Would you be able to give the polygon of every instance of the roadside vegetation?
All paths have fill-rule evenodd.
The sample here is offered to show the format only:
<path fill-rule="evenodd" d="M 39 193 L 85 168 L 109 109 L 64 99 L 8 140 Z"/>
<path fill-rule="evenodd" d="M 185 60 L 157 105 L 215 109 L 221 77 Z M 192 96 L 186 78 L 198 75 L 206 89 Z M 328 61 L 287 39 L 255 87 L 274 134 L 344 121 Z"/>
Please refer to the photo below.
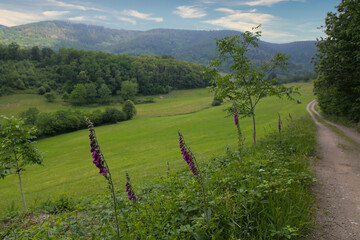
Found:
<path fill-rule="evenodd" d="M 164 166 L 162 176 L 156 177 L 144 184 L 131 183 L 138 201 L 129 201 L 124 184 L 116 186 L 120 234 L 122 238 L 129 239 L 139 238 L 156 239 L 207 239 L 211 236 L 222 239 L 240 238 L 247 239 L 303 239 L 310 229 L 312 222 L 312 196 L 309 188 L 314 180 L 309 169 L 309 160 L 315 153 L 315 127 L 310 117 L 295 120 L 287 119 L 280 140 L 278 130 L 270 132 L 255 145 L 249 146 L 240 154 L 234 149 L 228 148 L 224 154 L 200 163 L 200 168 L 203 172 L 208 204 L 209 222 L 204 216 L 199 184 L 189 170 L 173 170 Z M 85 197 L 75 198 L 68 194 L 50 198 L 28 212 L 19 214 L 9 213 L 1 223 L 1 236 L 8 239 L 25 238 L 41 239 L 46 238 L 69 238 L 78 239 L 95 238 L 112 239 L 116 238 L 116 227 L 110 197 L 102 194 L 95 197 Z M 97 188 L 103 188 L 107 185 L 103 182 L 94 184 Z M 188 136 L 187 144 L 192 145 L 192 140 Z"/>

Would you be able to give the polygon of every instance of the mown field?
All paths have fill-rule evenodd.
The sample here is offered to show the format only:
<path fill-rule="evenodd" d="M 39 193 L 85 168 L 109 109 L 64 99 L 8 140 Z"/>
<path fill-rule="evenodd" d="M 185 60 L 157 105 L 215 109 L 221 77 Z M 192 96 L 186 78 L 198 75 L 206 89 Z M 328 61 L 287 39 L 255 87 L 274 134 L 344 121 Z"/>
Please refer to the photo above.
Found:
<path fill-rule="evenodd" d="M 189 90 L 175 91 L 168 95 L 154 96 L 155 103 L 137 105 L 138 115 L 134 120 L 122 122 L 114 125 L 95 127 L 102 150 L 110 166 L 115 184 L 115 188 L 119 189 L 124 188 L 125 180 L 125 170 L 128 170 L 134 183 L 146 182 L 149 177 L 165 174 L 168 161 L 172 170 L 186 168 L 181 156 L 178 146 L 177 129 L 181 130 L 188 144 L 201 162 L 213 155 L 222 153 L 226 145 L 233 147 L 237 145 L 236 129 L 232 117 L 226 118 L 226 104 L 219 107 L 210 107 L 213 95 L 206 89 Z M 49 198 L 53 198 L 64 193 L 74 196 L 89 196 L 105 192 L 107 185 L 103 178 L 97 174 L 97 169 L 93 166 L 91 157 L 87 129 L 41 140 L 37 142 L 38 149 L 45 154 L 43 167 L 34 166 L 27 168 L 23 175 L 23 185 L 27 202 L 30 207 Z M 256 114 L 258 137 L 277 129 L 278 111 L 281 115 L 285 125 L 290 112 L 294 119 L 306 114 L 305 105 L 314 98 L 312 91 L 312 84 L 300 84 L 302 96 L 296 97 L 301 100 L 302 104 L 272 97 L 264 99 L 258 106 Z M 0 114 L 15 115 L 31 106 L 35 106 L 41 111 L 53 111 L 62 108 L 70 108 L 59 100 L 54 103 L 46 103 L 43 97 L 35 95 L 14 95 L 0 98 Z M 6 213 L 7 209 L 21 209 L 21 202 L 17 176 L 14 175 L 0 181 L 0 216 Z M 251 118 L 241 119 L 240 124 L 246 138 L 246 145 L 251 143 Z"/>

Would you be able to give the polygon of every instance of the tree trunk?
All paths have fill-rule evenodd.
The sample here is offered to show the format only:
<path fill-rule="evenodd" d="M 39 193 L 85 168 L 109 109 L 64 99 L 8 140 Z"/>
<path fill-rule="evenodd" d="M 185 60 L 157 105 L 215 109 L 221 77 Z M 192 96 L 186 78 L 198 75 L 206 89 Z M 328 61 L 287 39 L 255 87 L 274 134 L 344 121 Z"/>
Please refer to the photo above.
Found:
<path fill-rule="evenodd" d="M 16 170 L 19 177 L 19 181 L 21 193 L 23 203 L 25 211 L 27 211 L 27 205 L 26 207 L 25 197 L 23 192 L 22 185 L 20 170 L 18 163 L 18 160 L 15 153 L 16 167 L 17 169 Z"/>
<path fill-rule="evenodd" d="M 256 115 L 252 114 L 253 124 L 253 142 L 256 143 L 256 127 L 255 120 L 255 116 Z"/>
<path fill-rule="evenodd" d="M 19 179 L 20 187 L 22 198 L 23 203 L 25 211 L 27 211 L 27 208 L 24 195 L 22 187 L 22 184 L 20 172 L 18 172 Z"/>

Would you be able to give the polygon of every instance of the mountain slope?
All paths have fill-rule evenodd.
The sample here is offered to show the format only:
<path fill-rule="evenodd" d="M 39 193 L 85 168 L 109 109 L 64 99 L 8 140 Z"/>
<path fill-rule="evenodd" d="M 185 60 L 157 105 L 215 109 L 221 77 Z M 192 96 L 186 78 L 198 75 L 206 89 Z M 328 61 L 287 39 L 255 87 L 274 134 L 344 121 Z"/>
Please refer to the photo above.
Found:
<path fill-rule="evenodd" d="M 216 49 L 215 40 L 227 36 L 238 34 L 241 32 L 224 30 L 222 31 L 206 31 L 163 29 L 155 29 L 147 31 L 138 31 L 110 29 L 100 26 L 96 26 L 59 21 L 46 21 L 13 27 L 0 28 L 0 43 L 7 44 L 13 42 L 17 42 L 22 46 L 30 47 L 36 45 L 40 47 L 49 47 L 54 49 L 65 48 L 72 48 L 101 51 L 138 56 L 141 55 L 170 55 L 178 59 L 199 63 L 207 65 L 209 61 L 216 55 Z M 310 62 L 316 51 L 315 41 L 296 42 L 283 44 L 275 44 L 261 41 L 258 49 L 250 54 L 252 59 L 256 61 L 263 61 L 278 52 L 282 52 L 291 56 L 289 69 L 296 68 L 301 71 L 306 72 L 313 70 Z"/>

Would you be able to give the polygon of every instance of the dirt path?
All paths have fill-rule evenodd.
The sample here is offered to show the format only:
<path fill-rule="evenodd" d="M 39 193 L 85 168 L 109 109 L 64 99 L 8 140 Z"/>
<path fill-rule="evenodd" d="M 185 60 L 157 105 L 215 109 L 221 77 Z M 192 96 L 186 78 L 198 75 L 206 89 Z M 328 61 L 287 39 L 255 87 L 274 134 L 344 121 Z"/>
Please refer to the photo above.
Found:
<path fill-rule="evenodd" d="M 314 163 L 318 180 L 314 187 L 318 210 L 316 215 L 317 225 L 315 232 L 311 237 L 315 240 L 360 240 L 360 151 L 359 147 L 348 142 L 333 131 L 328 127 L 321 123 L 315 118 L 315 114 L 321 117 L 315 110 L 316 100 L 308 103 L 307 110 L 314 120 L 317 126 L 317 139 L 319 159 Z M 360 134 L 353 129 L 345 127 L 323 120 L 336 127 L 354 141 L 360 143 Z"/>

